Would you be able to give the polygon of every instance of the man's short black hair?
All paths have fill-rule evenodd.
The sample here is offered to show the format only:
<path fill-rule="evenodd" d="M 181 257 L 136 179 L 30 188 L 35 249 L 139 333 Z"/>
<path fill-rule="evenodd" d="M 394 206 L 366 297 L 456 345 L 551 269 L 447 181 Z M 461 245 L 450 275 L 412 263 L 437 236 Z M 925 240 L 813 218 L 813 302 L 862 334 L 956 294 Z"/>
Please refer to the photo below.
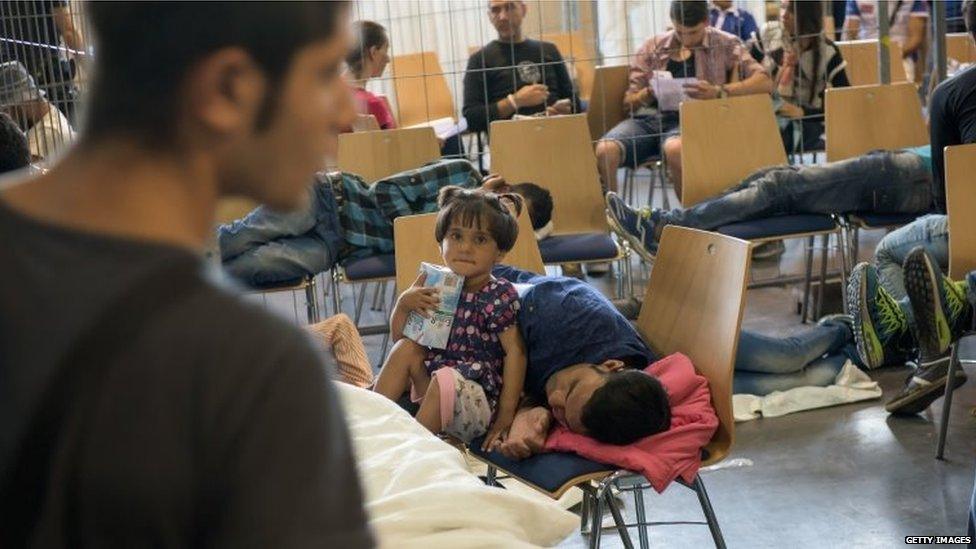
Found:
<path fill-rule="evenodd" d="M 670 426 L 671 412 L 667 392 L 659 380 L 655 377 L 638 370 L 627 370 L 609 374 L 606 383 L 595 391 L 582 410 L 581 420 L 589 436 L 601 442 L 619 445 L 629 444 L 645 437 L 667 430 Z"/>
<path fill-rule="evenodd" d="M 26 167 L 30 164 L 31 156 L 27 137 L 14 120 L 8 115 L 0 112 L 0 173 L 5 173 Z"/>
<path fill-rule="evenodd" d="M 277 86 L 289 67 L 295 53 L 310 44 L 333 36 L 338 22 L 347 8 L 346 2 L 200 2 L 135 1 L 131 2 L 88 2 L 86 6 L 96 37 L 96 72 L 89 94 L 85 127 L 86 136 L 97 138 L 112 134 L 123 134 L 159 146 L 172 145 L 184 78 L 193 65 L 212 53 L 227 47 L 240 47 L 247 51 L 266 74 L 269 88 L 258 124 L 266 124 L 277 102 Z"/>
<path fill-rule="evenodd" d="M 708 3 L 706 0 L 672 0 L 670 7 L 670 17 L 672 21 L 685 27 L 693 27 L 707 21 L 709 16 Z"/>
<path fill-rule="evenodd" d="M 511 190 L 515 193 L 520 195 L 530 201 L 529 215 L 533 229 L 538 230 L 544 227 L 550 222 L 552 217 L 553 203 L 551 194 L 548 190 L 533 183 L 526 182 L 510 186 Z"/>

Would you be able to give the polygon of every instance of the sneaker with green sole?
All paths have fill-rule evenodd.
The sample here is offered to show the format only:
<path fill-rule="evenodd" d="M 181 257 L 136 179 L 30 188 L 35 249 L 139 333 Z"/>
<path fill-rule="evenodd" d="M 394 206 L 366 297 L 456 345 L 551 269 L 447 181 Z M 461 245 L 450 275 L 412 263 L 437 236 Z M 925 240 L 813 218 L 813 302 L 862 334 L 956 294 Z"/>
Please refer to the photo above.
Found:
<path fill-rule="evenodd" d="M 939 267 L 923 247 L 915 247 L 906 257 L 903 267 L 906 290 L 915 316 L 915 333 L 922 358 L 940 356 L 945 353 L 956 336 L 964 327 L 969 317 L 970 307 L 966 297 L 965 283 L 955 283 L 943 275 Z"/>
<path fill-rule="evenodd" d="M 909 332 L 906 314 L 891 295 L 880 285 L 876 266 L 866 263 L 860 263 L 853 269 L 848 286 L 848 305 L 853 321 L 853 330 L 858 353 L 865 367 L 873 369 L 896 362 L 904 357 L 903 340 Z"/>

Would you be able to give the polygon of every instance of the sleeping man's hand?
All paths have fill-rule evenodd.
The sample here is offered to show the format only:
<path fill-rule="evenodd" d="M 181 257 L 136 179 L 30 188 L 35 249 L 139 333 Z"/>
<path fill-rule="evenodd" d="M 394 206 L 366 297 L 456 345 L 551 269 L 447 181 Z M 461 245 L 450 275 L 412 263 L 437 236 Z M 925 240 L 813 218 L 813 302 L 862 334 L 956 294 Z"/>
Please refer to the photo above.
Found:
<path fill-rule="evenodd" d="M 498 449 L 502 454 L 510 459 L 520 460 L 542 452 L 552 421 L 552 415 L 546 407 L 524 408 L 518 411 L 509 430 L 507 438 L 502 442 Z"/>

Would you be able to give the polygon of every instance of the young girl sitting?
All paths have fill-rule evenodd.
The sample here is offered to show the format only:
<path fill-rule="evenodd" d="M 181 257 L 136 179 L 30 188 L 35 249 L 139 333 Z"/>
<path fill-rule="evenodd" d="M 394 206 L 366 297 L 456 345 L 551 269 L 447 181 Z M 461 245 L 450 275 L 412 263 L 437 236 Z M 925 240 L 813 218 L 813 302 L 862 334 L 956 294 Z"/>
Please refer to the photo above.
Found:
<path fill-rule="evenodd" d="M 413 399 L 422 401 L 416 419 L 434 433 L 444 432 L 467 442 L 488 432 L 483 447 L 488 449 L 502 440 L 513 420 L 523 386 L 526 364 L 524 344 L 515 321 L 519 305 L 517 292 L 510 282 L 492 277 L 491 270 L 514 245 L 518 232 L 516 219 L 495 193 L 444 187 L 439 196 L 440 209 L 435 230 L 444 263 L 455 273 L 465 278 L 463 290 L 453 321 L 446 350 L 428 349 L 402 336 L 408 313 L 414 311 L 425 316 L 439 304 L 439 296 L 434 288 L 425 288 L 423 274 L 398 299 L 390 320 L 391 335 L 395 343 L 373 390 L 396 401 L 411 384 Z M 519 196 L 505 195 L 518 205 L 521 201 Z"/>

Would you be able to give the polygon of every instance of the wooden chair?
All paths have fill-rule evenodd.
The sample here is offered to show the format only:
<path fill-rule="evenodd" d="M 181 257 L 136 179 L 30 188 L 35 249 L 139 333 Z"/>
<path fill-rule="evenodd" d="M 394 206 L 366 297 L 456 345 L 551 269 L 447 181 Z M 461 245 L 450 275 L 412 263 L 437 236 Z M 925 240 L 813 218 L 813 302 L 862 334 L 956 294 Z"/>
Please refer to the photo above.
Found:
<path fill-rule="evenodd" d="M 976 270 L 976 217 L 972 216 L 976 208 L 976 195 L 973 191 L 974 174 L 976 174 L 976 143 L 947 147 L 944 152 L 945 162 L 945 178 L 947 197 L 949 240 L 949 276 L 955 280 L 961 280 L 970 272 Z"/>
<path fill-rule="evenodd" d="M 788 163 L 770 97 L 764 93 L 730 98 L 704 101 L 685 101 L 680 104 L 682 144 L 682 205 L 688 207 L 719 194 L 759 169 Z M 826 277 L 827 247 L 831 233 L 843 237 L 836 218 L 826 215 L 789 215 L 735 223 L 717 228 L 716 232 L 759 243 L 788 238 L 807 238 L 807 246 L 803 304 L 801 312 L 804 321 L 809 317 L 814 243 L 817 236 L 822 238 L 820 285 L 816 306 L 817 317 L 822 310 L 824 281 Z M 843 263 L 842 278 L 846 277 L 846 247 L 839 246 Z M 735 146 L 730 144 L 747 144 L 747 146 Z"/>
<path fill-rule="evenodd" d="M 836 43 L 843 57 L 847 63 L 846 71 L 851 86 L 875 85 L 880 83 L 879 68 L 879 43 L 875 38 L 866 40 L 840 41 Z M 908 82 L 902 61 L 902 52 L 899 43 L 891 41 L 888 46 L 891 83 Z"/>
<path fill-rule="evenodd" d="M 587 263 L 613 261 L 627 257 L 627 248 L 618 246 L 609 235 L 605 214 L 605 209 L 596 166 L 596 160 L 586 123 L 585 114 L 553 117 L 518 120 L 496 121 L 490 125 L 492 149 L 492 170 L 506 178 L 510 183 L 533 182 L 551 191 L 554 204 L 552 221 L 554 225 L 553 235 L 539 243 L 545 264 Z M 629 261 L 623 262 L 629 284 Z M 623 283 L 618 288 L 623 296 Z"/>
<path fill-rule="evenodd" d="M 298 320 L 298 306 L 295 297 L 295 292 L 303 292 L 305 299 L 307 323 L 312 324 L 319 321 L 321 317 L 317 296 L 317 284 L 315 275 L 310 275 L 297 280 L 271 285 L 252 288 L 248 293 L 261 295 L 264 302 L 268 294 L 283 292 L 291 292 L 296 321 Z M 240 197 L 221 198 L 217 203 L 215 219 L 217 225 L 226 224 L 243 218 L 259 205 L 252 200 Z M 219 255 L 219 249 L 214 251 Z"/>
<path fill-rule="evenodd" d="M 408 289 L 417 277 L 419 267 L 421 262 L 443 265 L 441 253 L 434 236 L 437 213 L 399 217 L 394 220 L 394 239 L 396 252 L 396 291 L 397 295 Z M 502 263 L 524 270 L 542 274 L 546 274 L 540 253 L 527 212 L 523 211 L 518 220 L 519 226 L 519 235 L 513 248 L 506 256 Z"/>
<path fill-rule="evenodd" d="M 385 177 L 406 170 L 415 168 L 440 157 L 440 149 L 433 128 L 413 128 L 347 133 L 339 135 L 337 160 L 339 170 L 360 175 L 368 184 Z"/>
<path fill-rule="evenodd" d="M 826 155 L 829 162 L 847 159 L 881 149 L 897 149 L 924 145 L 929 142 L 928 130 L 922 115 L 922 108 L 914 83 L 903 82 L 889 85 L 877 85 L 827 89 L 825 96 Z M 846 216 L 845 227 L 851 247 L 850 253 L 856 262 L 859 251 L 859 229 L 888 229 L 906 224 L 916 218 L 916 214 L 876 214 L 872 212 L 859 212 Z"/>
<path fill-rule="evenodd" d="M 750 246 L 747 242 L 723 235 L 683 227 L 669 226 L 664 229 L 659 250 L 659 260 L 651 273 L 637 325 L 638 330 L 655 354 L 660 357 L 679 352 L 689 357 L 699 373 L 708 379 L 712 403 L 721 424 L 703 451 L 702 467 L 718 463 L 729 455 L 734 439 L 734 422 L 732 410 L 732 383 L 735 357 L 744 305 L 746 279 L 750 264 Z M 647 487 L 646 479 L 629 471 L 618 471 L 571 454 L 559 453 L 543 454 L 518 462 L 511 461 L 496 453 L 483 454 L 473 442 L 468 451 L 489 466 L 488 479 L 493 484 L 497 469 L 556 499 L 574 485 L 584 490 L 583 527 L 590 523 L 590 547 L 599 547 L 603 506 L 609 506 L 626 547 L 633 547 L 626 527 L 637 526 L 641 547 L 647 547 L 647 533 L 642 491 Z M 678 482 L 696 492 L 716 547 L 726 546 L 700 474 L 690 483 Z M 609 488 L 615 484 L 634 493 L 637 524 L 625 524 Z M 561 471 L 563 478 L 552 478 Z"/>
<path fill-rule="evenodd" d="M 592 89 L 587 111 L 587 121 L 592 142 L 598 140 L 617 124 L 627 117 L 623 104 L 623 99 L 628 86 L 628 78 L 630 67 L 626 65 L 618 65 L 614 66 L 600 66 L 595 69 Z"/>
<path fill-rule="evenodd" d="M 960 63 L 971 63 L 976 62 L 976 45 L 971 37 L 968 33 L 951 33 L 946 35 L 946 58 L 953 59 Z"/>
<path fill-rule="evenodd" d="M 590 100 L 594 85 L 596 64 L 598 58 L 591 42 L 586 40 L 580 31 L 573 31 L 564 33 L 543 33 L 541 39 L 552 43 L 556 46 L 566 63 L 571 76 L 577 81 L 579 97 L 585 100 Z"/>
<path fill-rule="evenodd" d="M 828 89 L 825 94 L 826 155 L 829 162 L 855 157 L 877 149 L 896 149 L 924 145 L 929 142 L 927 128 L 922 115 L 922 107 L 914 84 L 904 82 L 887 85 L 875 85 Z"/>
<path fill-rule="evenodd" d="M 976 226 L 971 216 L 976 206 L 976 198 L 972 190 L 973 176 L 976 172 L 976 143 L 946 147 L 944 152 L 949 238 L 949 276 L 954 280 L 964 279 L 968 273 L 976 269 Z M 947 375 L 949 380 L 955 380 L 956 370 L 964 365 L 976 364 L 976 336 L 972 331 L 960 337 L 952 346 L 950 362 Z M 954 387 L 954 383 L 947 383 L 938 434 L 936 458 L 943 459 Z"/>
<path fill-rule="evenodd" d="M 432 50 L 416 53 L 396 56 L 392 58 L 392 71 L 397 102 L 398 121 L 401 126 L 411 126 L 445 118 L 456 119 L 456 112 L 453 98 L 438 57 Z"/>

